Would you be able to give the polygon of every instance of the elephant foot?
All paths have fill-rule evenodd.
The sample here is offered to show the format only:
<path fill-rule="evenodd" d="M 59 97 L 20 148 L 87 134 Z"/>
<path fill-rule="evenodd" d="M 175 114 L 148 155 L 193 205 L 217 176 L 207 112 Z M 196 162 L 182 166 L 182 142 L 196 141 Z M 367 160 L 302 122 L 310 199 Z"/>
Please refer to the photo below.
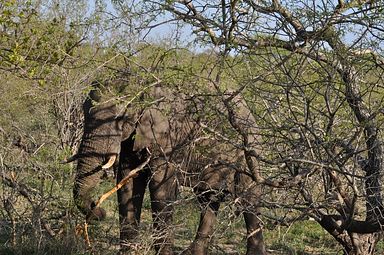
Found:
<path fill-rule="evenodd" d="M 155 254 L 162 255 L 173 255 L 174 253 L 172 249 L 170 248 L 172 247 L 164 247 L 160 249 L 159 249 L 157 253 Z"/>
<path fill-rule="evenodd" d="M 139 236 L 138 229 L 125 226 L 124 227 L 124 231 L 120 231 L 120 248 L 119 255 L 131 255 L 141 254 L 140 251 L 142 247 L 141 246 Z"/>
<path fill-rule="evenodd" d="M 249 245 L 247 246 L 247 250 L 246 255 L 266 255 L 267 253 L 263 242 L 253 245 Z"/>
<path fill-rule="evenodd" d="M 265 248 L 263 247 L 260 248 L 248 249 L 247 250 L 246 255 L 265 255 L 267 254 Z"/>
<path fill-rule="evenodd" d="M 208 254 L 208 248 L 207 244 L 203 241 L 194 241 L 190 246 L 190 247 L 182 252 L 181 255 L 204 255 Z"/>

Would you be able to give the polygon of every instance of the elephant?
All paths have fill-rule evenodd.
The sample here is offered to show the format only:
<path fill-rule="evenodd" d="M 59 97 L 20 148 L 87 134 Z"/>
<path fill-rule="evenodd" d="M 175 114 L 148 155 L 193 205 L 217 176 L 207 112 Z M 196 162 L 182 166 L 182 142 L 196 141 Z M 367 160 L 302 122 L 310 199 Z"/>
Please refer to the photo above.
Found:
<path fill-rule="evenodd" d="M 193 188 L 201 209 L 200 221 L 195 239 L 183 254 L 207 254 L 209 243 L 220 204 L 225 198 L 233 196 L 239 204 L 239 212 L 242 212 L 247 230 L 247 254 L 266 254 L 263 238 L 259 210 L 260 189 L 245 171 L 245 161 L 241 149 L 216 139 L 213 134 L 207 134 L 201 124 L 202 118 L 199 111 L 205 107 L 201 101 L 192 99 L 184 94 L 167 89 L 164 84 L 157 84 L 146 88 L 135 94 L 136 101 L 132 100 L 122 107 L 116 100 L 111 100 L 112 93 L 110 88 L 124 82 L 116 78 L 106 82 L 95 82 L 83 105 L 84 117 L 84 130 L 78 152 L 74 158 L 78 161 L 73 192 L 75 203 L 79 210 L 86 215 L 87 221 L 102 220 L 107 216 L 104 209 L 96 206 L 93 192 L 106 170 L 114 167 L 118 183 L 134 169 L 150 157 L 149 163 L 134 179 L 117 191 L 120 226 L 121 251 L 129 252 L 129 247 L 123 244 L 129 243 L 138 236 L 138 230 L 145 189 L 149 186 L 154 231 L 156 238 L 154 245 L 157 254 L 173 254 L 173 232 L 170 228 L 173 216 L 173 203 L 177 199 L 179 185 L 185 185 Z M 253 118 L 250 112 L 240 100 L 239 107 L 244 125 Z M 221 128 L 220 122 L 213 119 L 208 122 L 211 127 Z"/>

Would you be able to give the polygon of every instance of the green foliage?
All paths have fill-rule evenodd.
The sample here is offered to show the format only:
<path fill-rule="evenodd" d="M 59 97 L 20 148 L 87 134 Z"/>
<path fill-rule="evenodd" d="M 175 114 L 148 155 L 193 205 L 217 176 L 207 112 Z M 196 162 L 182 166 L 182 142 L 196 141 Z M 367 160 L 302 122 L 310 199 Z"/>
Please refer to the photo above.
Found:
<path fill-rule="evenodd" d="M 278 227 L 273 231 L 269 230 L 265 231 L 265 239 L 271 250 L 280 250 L 284 254 L 289 254 L 293 255 L 300 254 L 304 255 L 307 254 L 342 254 L 342 252 L 335 241 L 329 235 L 319 224 L 313 221 L 300 221 L 302 222 L 297 222 L 288 227 Z"/>
<path fill-rule="evenodd" d="M 0 184 L 0 254 L 88 254 L 83 241 L 74 234 L 76 225 L 84 219 L 73 205 L 72 192 L 75 165 L 64 165 L 59 162 L 75 153 L 81 136 L 82 126 L 81 103 L 91 88 L 90 83 L 95 80 L 101 81 L 106 98 L 125 105 L 132 100 L 132 107 L 144 107 L 150 100 L 143 102 L 139 98 L 140 91 L 157 82 L 190 96 L 206 95 L 203 109 L 198 113 L 208 124 L 213 119 L 221 119 L 221 125 L 215 129 L 231 141 L 240 141 L 238 132 L 228 122 L 228 112 L 219 107 L 224 99 L 215 94 L 217 87 L 221 92 L 243 88 L 242 93 L 256 118 L 261 149 L 257 151 L 264 159 L 279 162 L 270 166 L 262 161 L 263 175 L 274 178 L 287 179 L 314 166 L 308 162 L 301 162 L 290 168 L 281 167 L 281 160 L 286 158 L 319 162 L 338 169 L 338 176 L 342 183 L 353 183 L 363 192 L 362 179 L 350 181 L 351 176 L 342 174 L 345 169 L 353 169 L 353 176 L 362 174 L 353 158 L 338 146 L 341 139 L 348 142 L 361 157 L 366 155 L 363 128 L 367 123 L 359 123 L 348 105 L 343 79 L 334 68 L 312 60 L 296 52 L 274 48 L 252 49 L 226 56 L 224 60 L 214 51 L 194 53 L 185 48 L 169 46 L 173 43 L 165 40 L 159 44 L 131 43 L 123 29 L 107 30 L 106 25 L 117 28 L 124 25 L 106 19 L 107 2 L 98 0 L 94 11 L 83 1 L 56 1 L 47 1 L 9 0 L 0 2 L 0 164 L 2 180 Z M 340 246 L 317 224 L 311 221 L 301 221 L 286 227 L 277 226 L 264 232 L 268 248 L 277 254 L 340 254 Z M 293 189 L 274 191 L 266 188 L 264 200 L 283 204 L 286 208 L 270 209 L 279 218 L 291 213 L 294 208 L 309 205 L 300 195 L 305 191 L 312 197 L 311 205 L 334 213 L 336 207 L 329 202 L 330 194 L 336 190 L 334 185 L 327 186 L 329 168 L 320 169 Z M 364 79 L 359 95 L 379 129 L 384 125 L 382 71 L 376 55 L 369 53 L 354 57 L 350 62 Z M 211 251 L 217 255 L 232 252 L 245 253 L 245 232 L 242 217 L 235 217 L 232 207 L 227 202 L 220 213 Z M 186 248 L 195 235 L 199 217 L 199 210 L 192 192 L 184 192 L 176 205 L 175 223 L 177 250 Z M 115 201 L 111 199 L 105 203 L 108 213 L 107 221 L 91 227 L 90 233 L 96 248 L 103 254 L 116 254 L 118 242 L 118 218 Z M 147 196 L 144 202 L 141 235 L 143 253 L 149 251 L 152 243 L 150 201 Z M 270 42 L 276 44 L 283 42 L 275 36 L 255 33 L 250 39 Z M 128 20 L 140 17 L 121 2 L 114 1 Z M 108 180 L 97 188 L 96 196 L 111 188 L 113 181 Z M 334 57 L 327 49 L 315 49 L 320 56 Z M 309 18 L 313 11 L 301 10 L 296 6 L 296 11 Z M 120 76 L 124 69 L 122 83 L 107 83 Z M 381 241 L 377 247 L 378 254 L 384 250 Z M 346 194 L 353 194 L 354 190 L 347 186 Z M 380 41 L 369 44 L 378 47 Z M 330 29 L 323 36 L 329 38 Z M 233 41 L 235 49 L 241 48 Z M 343 50 L 340 54 L 349 54 Z M 207 131 L 205 135 L 213 135 Z"/>

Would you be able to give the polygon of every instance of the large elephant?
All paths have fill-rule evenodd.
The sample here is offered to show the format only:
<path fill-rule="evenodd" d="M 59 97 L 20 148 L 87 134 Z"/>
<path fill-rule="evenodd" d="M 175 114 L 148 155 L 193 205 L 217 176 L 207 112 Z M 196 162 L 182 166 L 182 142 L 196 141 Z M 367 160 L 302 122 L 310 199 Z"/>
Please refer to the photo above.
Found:
<path fill-rule="evenodd" d="M 84 114 L 84 132 L 77 156 L 78 163 L 74 189 L 74 196 L 77 207 L 87 216 L 87 220 L 102 219 L 106 216 L 104 209 L 95 206 L 93 190 L 100 180 L 105 169 L 114 165 L 118 183 L 133 169 L 150 157 L 148 165 L 137 177 L 118 191 L 118 198 L 120 221 L 120 234 L 121 244 L 130 243 L 137 235 L 138 228 L 145 189 L 149 186 L 155 233 L 157 238 L 154 245 L 157 254 L 172 254 L 173 235 L 171 226 L 172 222 L 173 203 L 176 199 L 179 183 L 193 187 L 201 207 L 201 217 L 195 240 L 185 252 L 195 254 L 207 254 L 209 242 L 221 201 L 229 194 L 235 198 L 244 217 L 247 229 L 247 254 L 265 254 L 258 208 L 260 190 L 245 172 L 243 155 L 241 150 L 235 146 L 223 142 L 202 130 L 200 123 L 202 117 L 198 114 L 204 103 L 189 99 L 179 93 L 174 93 L 160 86 L 154 86 L 135 96 L 140 98 L 135 105 L 133 101 L 121 110 L 116 101 L 111 101 L 108 87 L 120 81 L 113 81 L 108 84 L 98 84 L 91 91 L 83 106 Z M 245 125 L 253 118 L 240 99 L 237 107 L 240 117 L 239 121 Z M 221 122 L 209 117 L 209 126 L 214 129 L 221 129 Z"/>

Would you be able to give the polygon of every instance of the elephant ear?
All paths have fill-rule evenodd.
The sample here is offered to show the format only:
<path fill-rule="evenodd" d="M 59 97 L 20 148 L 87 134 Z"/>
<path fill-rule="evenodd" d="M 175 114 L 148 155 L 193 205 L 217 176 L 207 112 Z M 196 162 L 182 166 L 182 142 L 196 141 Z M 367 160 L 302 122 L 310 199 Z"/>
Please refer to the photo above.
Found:
<path fill-rule="evenodd" d="M 160 147 L 162 151 L 167 152 L 169 149 L 169 132 L 170 128 L 168 120 L 159 110 L 155 109 L 146 109 L 139 120 L 137 125 L 134 145 L 133 150 L 136 151 L 149 147 Z"/>

